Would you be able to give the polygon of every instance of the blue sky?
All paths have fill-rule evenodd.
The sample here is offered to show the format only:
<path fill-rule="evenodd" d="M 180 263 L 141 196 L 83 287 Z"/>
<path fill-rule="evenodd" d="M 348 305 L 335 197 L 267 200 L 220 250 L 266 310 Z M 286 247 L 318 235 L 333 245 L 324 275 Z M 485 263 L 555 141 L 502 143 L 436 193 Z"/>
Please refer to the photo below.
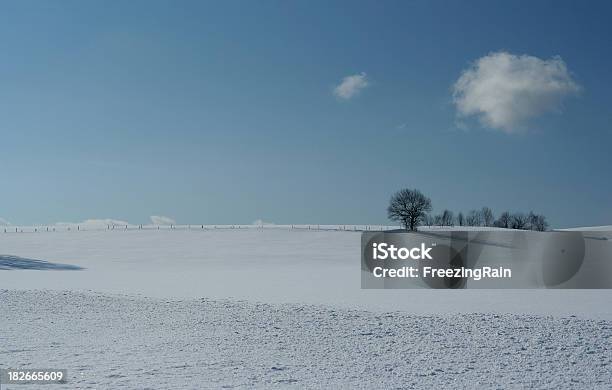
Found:
<path fill-rule="evenodd" d="M 150 215 L 167 215 L 182 223 L 249 223 L 257 219 L 281 223 L 386 223 L 386 206 L 391 193 L 403 187 L 418 188 L 431 197 L 436 212 L 444 208 L 466 211 L 486 205 L 496 210 L 533 210 L 547 215 L 553 227 L 612 224 L 612 99 L 608 87 L 612 85 L 611 2 L 535 2 L 284 2 L 154 2 L 32 1 L 0 4 L 0 163 L 1 167 L 0 216 L 14 224 L 50 223 L 108 217 L 146 224 Z M 499 107 L 489 108 L 478 83 L 489 68 L 477 68 L 477 60 L 506 53 L 516 68 L 549 86 L 545 70 L 560 62 L 566 67 L 562 87 L 537 91 L 537 83 L 526 82 L 529 92 L 515 91 Z M 486 112 L 462 113 L 453 97 L 454 86 L 465 70 L 476 75 L 469 103 Z M 348 98 L 333 93 L 346 77 L 363 75 L 362 89 L 357 84 Z M 503 119 L 487 122 L 486 113 Z M 497 87 L 486 90 L 496 99 Z"/>

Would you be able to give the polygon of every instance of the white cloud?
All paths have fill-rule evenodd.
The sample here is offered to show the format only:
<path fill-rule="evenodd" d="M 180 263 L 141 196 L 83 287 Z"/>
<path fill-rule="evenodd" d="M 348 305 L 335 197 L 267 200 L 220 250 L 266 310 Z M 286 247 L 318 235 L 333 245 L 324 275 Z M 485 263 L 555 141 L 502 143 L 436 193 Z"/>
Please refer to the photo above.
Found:
<path fill-rule="evenodd" d="M 516 132 L 531 119 L 547 112 L 559 110 L 562 99 L 567 96 L 579 93 L 580 87 L 572 78 L 563 60 L 558 56 L 545 60 L 530 55 L 515 55 L 505 52 L 495 52 L 480 58 L 465 70 L 453 86 L 453 99 L 459 117 L 476 116 L 483 126 L 501 130 L 508 133 Z"/>
<path fill-rule="evenodd" d="M 175 225 L 176 221 L 172 218 L 164 216 L 150 216 L 150 218 L 151 222 L 155 225 Z"/>
<path fill-rule="evenodd" d="M 55 226 L 65 228 L 76 228 L 77 226 L 87 228 L 105 228 L 108 226 L 124 226 L 130 224 L 126 221 L 119 220 L 113 219 L 88 219 L 81 222 L 59 222 L 55 224 Z"/>
<path fill-rule="evenodd" d="M 0 226 L 7 226 L 11 225 L 11 223 L 5 219 L 0 217 Z"/>
<path fill-rule="evenodd" d="M 344 100 L 348 100 L 358 95 L 360 91 L 368 86 L 369 84 L 366 73 L 363 72 L 359 74 L 350 75 L 343 78 L 340 84 L 334 87 L 333 92 L 335 96 L 339 98 Z"/>

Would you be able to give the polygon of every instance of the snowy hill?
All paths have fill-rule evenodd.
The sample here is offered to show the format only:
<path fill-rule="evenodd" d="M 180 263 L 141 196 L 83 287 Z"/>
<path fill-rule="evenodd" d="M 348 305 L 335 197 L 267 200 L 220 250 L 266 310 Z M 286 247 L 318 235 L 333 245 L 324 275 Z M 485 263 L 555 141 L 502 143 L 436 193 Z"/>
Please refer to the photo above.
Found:
<path fill-rule="evenodd" d="M 609 348 L 612 326 L 612 290 L 360 290 L 360 231 L 339 227 L 327 230 L 308 228 L 234 228 L 195 228 L 70 230 L 49 232 L 38 229 L 0 235 L 0 304 L 9 315 L 0 316 L 2 367 L 55 367 L 68 369 L 69 384 L 53 388 L 286 388 L 349 388 L 449 387 L 510 388 L 566 387 L 606 389 L 612 380 L 612 359 Z M 9 390 L 27 387 L 2 385 Z"/>

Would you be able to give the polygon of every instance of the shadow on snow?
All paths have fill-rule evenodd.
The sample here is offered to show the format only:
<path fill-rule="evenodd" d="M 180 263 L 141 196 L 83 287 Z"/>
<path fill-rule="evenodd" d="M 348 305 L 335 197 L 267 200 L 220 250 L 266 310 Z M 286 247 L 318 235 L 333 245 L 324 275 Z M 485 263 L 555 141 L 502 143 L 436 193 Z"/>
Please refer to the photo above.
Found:
<path fill-rule="evenodd" d="M 24 270 L 82 270 L 83 268 L 75 265 L 56 263 L 54 263 L 42 260 L 23 258 L 18 256 L 8 255 L 0 255 L 0 270 L 17 270 L 21 269 Z"/>

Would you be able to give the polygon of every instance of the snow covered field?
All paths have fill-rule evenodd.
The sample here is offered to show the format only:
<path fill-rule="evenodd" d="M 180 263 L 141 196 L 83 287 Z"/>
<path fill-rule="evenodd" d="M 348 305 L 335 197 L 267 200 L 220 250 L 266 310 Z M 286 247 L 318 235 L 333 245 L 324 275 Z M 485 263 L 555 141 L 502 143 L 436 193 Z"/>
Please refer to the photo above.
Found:
<path fill-rule="evenodd" d="M 0 265 L 16 262 L 7 260 L 8 256 L 17 256 L 23 260 L 12 272 L 0 272 L 0 288 L 19 289 L 47 289 L 129 294 L 165 298 L 193 298 L 242 299 L 270 303 L 297 303 L 320 304 L 379 311 L 402 310 L 412 313 L 432 314 L 477 312 L 524 313 L 547 315 L 575 315 L 591 318 L 612 319 L 612 290 L 519 290 L 461 291 L 433 290 L 360 290 L 360 233 L 345 231 L 319 231 L 280 229 L 196 230 L 73 231 L 69 232 L 0 234 Z M 83 267 L 78 271 L 21 270 L 30 263 L 35 268 L 67 265 Z M 33 259 L 47 263 L 32 263 Z"/>
<path fill-rule="evenodd" d="M 612 325 L 609 321 L 520 315 L 473 314 L 416 316 L 400 312 L 380 313 L 352 310 L 335 310 L 329 307 L 291 304 L 257 304 L 225 300 L 178 300 L 137 298 L 76 293 L 3 291 L 0 300 L 8 316 L 0 316 L 2 361 L 13 366 L 67 368 L 70 382 L 67 386 L 49 385 L 54 388 L 144 389 L 213 388 L 426 388 L 545 388 L 608 389 L 612 376 Z M 6 388 L 23 389 L 19 384 Z"/>
<path fill-rule="evenodd" d="M 541 387 L 608 388 L 612 380 L 612 292 L 608 290 L 360 290 L 360 232 L 275 229 L 201 230 L 74 231 L 0 234 L 0 302 L 6 314 L 0 317 L 0 367 L 68 368 L 71 381 L 65 388 L 131 388 L 305 387 L 324 388 L 347 387 L 382 388 L 403 387 Z"/>

